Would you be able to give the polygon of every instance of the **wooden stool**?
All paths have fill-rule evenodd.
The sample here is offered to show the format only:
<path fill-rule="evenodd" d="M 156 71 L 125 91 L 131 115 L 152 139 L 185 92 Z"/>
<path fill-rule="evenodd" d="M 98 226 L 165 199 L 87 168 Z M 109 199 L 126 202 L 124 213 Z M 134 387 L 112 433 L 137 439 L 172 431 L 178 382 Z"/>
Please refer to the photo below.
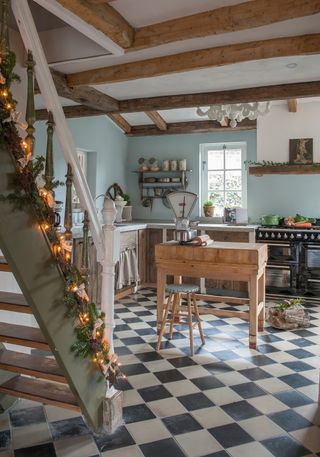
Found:
<path fill-rule="evenodd" d="M 162 338 L 165 332 L 165 327 L 168 322 L 170 324 L 169 335 L 169 339 L 171 339 L 173 334 L 173 325 L 176 323 L 182 325 L 178 318 L 181 307 L 180 304 L 180 297 L 183 293 L 187 295 L 187 325 L 189 326 L 190 348 L 192 357 L 194 354 L 194 345 L 193 330 L 192 315 L 194 314 L 199 331 L 202 343 L 204 346 L 205 341 L 202 329 L 195 293 L 199 291 L 199 287 L 197 285 L 187 284 L 171 284 L 166 286 L 166 290 L 169 294 L 167 303 L 165 306 L 159 335 L 156 349 L 159 350 Z M 171 310 L 171 318 L 168 320 L 168 314 Z"/>

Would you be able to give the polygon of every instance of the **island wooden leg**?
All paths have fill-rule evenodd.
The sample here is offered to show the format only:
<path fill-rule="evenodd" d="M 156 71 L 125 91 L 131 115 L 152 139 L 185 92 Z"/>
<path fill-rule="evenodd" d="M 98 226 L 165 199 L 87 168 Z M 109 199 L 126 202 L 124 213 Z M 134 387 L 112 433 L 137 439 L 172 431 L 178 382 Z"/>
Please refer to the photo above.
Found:
<path fill-rule="evenodd" d="M 263 306 L 258 316 L 258 331 L 264 331 L 265 321 L 265 272 L 263 272 L 258 281 L 259 281 L 258 292 L 258 303 L 263 303 Z"/>
<path fill-rule="evenodd" d="M 250 301 L 249 306 L 249 349 L 256 349 L 257 345 L 258 321 L 258 317 L 257 313 L 258 309 L 258 279 L 257 275 L 252 275 L 249 282 L 249 297 Z"/>
<path fill-rule="evenodd" d="M 163 270 L 159 269 L 157 271 L 157 334 L 159 335 L 160 330 L 162 321 L 163 319 L 163 314 L 165 298 L 165 297 L 166 275 Z"/>

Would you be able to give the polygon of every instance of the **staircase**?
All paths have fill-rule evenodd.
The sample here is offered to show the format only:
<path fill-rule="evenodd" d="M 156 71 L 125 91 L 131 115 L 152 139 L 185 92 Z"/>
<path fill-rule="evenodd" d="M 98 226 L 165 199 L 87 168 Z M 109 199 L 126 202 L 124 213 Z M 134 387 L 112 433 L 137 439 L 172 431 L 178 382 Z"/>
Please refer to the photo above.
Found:
<path fill-rule="evenodd" d="M 101 429 L 103 421 L 103 401 L 105 394 L 105 384 L 97 381 L 99 374 L 90 361 L 77 358 L 71 353 L 70 348 L 75 339 L 74 329 L 72 319 L 66 317 L 65 305 L 58 301 L 63 297 L 64 278 L 56 263 L 46 239 L 39 227 L 30 208 L 14 209 L 11 203 L 0 201 L 0 247 L 4 255 L 0 259 L 0 271 L 13 274 L 24 295 L 0 291 L 0 376 L 0 394 L 23 398 L 82 412 L 90 426 L 95 430 Z M 10 186 L 10 177 L 15 171 L 13 159 L 5 147 L 0 152 L 0 195 L 6 195 L 13 191 Z M 33 314 L 40 328 L 17 324 L 17 316 L 22 314 Z M 22 346 L 32 353 L 20 352 L 6 348 L 3 344 Z M 10 312 L 12 316 L 12 323 L 1 322 L 1 311 Z M 34 354 L 42 351 L 50 351 L 51 356 Z"/>

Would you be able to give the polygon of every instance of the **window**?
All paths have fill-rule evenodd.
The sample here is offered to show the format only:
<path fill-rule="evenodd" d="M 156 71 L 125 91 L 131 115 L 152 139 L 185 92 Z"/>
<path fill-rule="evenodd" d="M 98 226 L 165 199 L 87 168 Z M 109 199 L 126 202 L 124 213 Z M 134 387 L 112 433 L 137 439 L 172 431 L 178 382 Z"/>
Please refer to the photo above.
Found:
<path fill-rule="evenodd" d="M 204 144 L 200 146 L 200 180 L 201 208 L 204 201 L 210 199 L 214 201 L 215 207 L 215 216 L 222 216 L 225 207 L 246 207 L 246 172 L 244 168 L 244 162 L 246 159 L 246 143 L 227 143 L 223 144 Z"/>

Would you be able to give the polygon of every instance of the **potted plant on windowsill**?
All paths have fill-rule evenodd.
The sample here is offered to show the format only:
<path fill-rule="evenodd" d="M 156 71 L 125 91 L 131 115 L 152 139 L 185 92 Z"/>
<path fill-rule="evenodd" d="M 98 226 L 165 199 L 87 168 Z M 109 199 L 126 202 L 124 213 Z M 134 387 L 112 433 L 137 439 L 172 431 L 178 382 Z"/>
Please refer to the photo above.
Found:
<path fill-rule="evenodd" d="M 203 207 L 204 215 L 207 217 L 213 217 L 214 215 L 214 211 L 215 207 L 214 205 L 214 201 L 210 200 L 208 200 L 203 203 Z"/>

